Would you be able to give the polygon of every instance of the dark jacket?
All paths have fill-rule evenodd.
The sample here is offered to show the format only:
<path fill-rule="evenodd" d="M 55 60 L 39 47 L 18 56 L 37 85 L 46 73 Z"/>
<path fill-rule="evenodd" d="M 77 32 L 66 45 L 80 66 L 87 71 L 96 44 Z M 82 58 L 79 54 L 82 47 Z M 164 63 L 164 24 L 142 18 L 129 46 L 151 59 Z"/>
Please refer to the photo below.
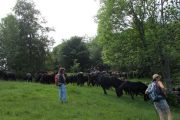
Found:
<path fill-rule="evenodd" d="M 59 80 L 58 81 L 59 85 L 64 84 L 65 84 L 65 80 L 62 74 L 59 75 Z"/>

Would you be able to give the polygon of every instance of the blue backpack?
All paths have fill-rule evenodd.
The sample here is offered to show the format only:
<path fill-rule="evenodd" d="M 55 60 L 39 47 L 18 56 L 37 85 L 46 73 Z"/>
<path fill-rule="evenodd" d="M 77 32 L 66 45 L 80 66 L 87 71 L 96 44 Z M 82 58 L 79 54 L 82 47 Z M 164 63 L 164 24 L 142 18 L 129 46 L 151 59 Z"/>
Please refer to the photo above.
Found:
<path fill-rule="evenodd" d="M 157 84 L 156 81 L 154 81 L 148 86 L 147 91 L 148 97 L 149 97 L 151 101 L 156 102 L 160 100 L 165 98 L 164 95 L 164 94 L 161 89 Z"/>

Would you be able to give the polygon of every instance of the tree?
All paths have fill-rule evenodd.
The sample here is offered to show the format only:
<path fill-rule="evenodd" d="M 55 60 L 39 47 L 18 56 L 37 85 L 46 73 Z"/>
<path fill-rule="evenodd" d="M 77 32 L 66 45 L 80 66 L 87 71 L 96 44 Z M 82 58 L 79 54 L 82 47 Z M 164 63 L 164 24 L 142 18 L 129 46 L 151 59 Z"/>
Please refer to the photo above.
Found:
<path fill-rule="evenodd" d="M 18 52 L 21 57 L 20 57 L 19 61 L 21 64 L 20 69 L 22 69 L 22 71 L 25 67 L 25 71 L 34 71 L 34 72 L 43 68 L 48 50 L 49 45 L 50 45 L 53 40 L 53 39 L 48 37 L 47 33 L 51 31 L 52 30 L 48 27 L 43 27 L 43 25 L 41 25 L 46 23 L 47 22 L 43 19 L 42 21 L 41 19 L 39 10 L 35 9 L 35 4 L 30 0 L 29 1 L 25 0 L 18 0 L 13 10 L 15 10 L 14 11 L 19 23 L 20 34 L 20 38 L 21 42 L 18 44 L 19 48 Z"/>
<path fill-rule="evenodd" d="M 140 42 L 135 39 L 139 39 L 138 36 L 138 32 L 132 28 L 133 25 L 131 20 L 127 20 L 129 19 L 127 13 L 128 15 L 128 5 L 127 1 L 123 0 L 108 0 L 104 2 L 98 14 L 98 38 L 100 42 L 103 46 L 103 59 L 105 63 L 110 64 L 110 65 L 119 69 L 122 69 L 128 66 L 129 67 L 137 66 L 137 65 L 139 61 L 139 56 L 136 54 L 140 52 L 138 48 Z"/>
<path fill-rule="evenodd" d="M 73 63 L 73 67 L 72 65 L 70 69 L 73 73 L 76 73 L 80 71 L 80 63 L 77 63 L 77 59 L 75 59 Z"/>
<path fill-rule="evenodd" d="M 180 31 L 178 30 L 179 26 L 180 14 L 180 7 L 179 9 L 180 4 L 176 0 L 166 1 L 160 0 L 158 1 L 153 1 L 148 7 L 150 9 L 154 8 L 152 9 L 154 10 L 149 10 L 149 15 L 148 13 L 150 25 L 149 23 L 148 25 L 149 29 L 147 30 L 147 34 L 152 33 L 151 36 L 155 36 L 153 41 L 156 53 L 157 57 L 158 55 L 161 70 L 164 77 L 166 81 L 168 86 L 171 85 L 171 73 L 173 69 L 172 65 L 170 64 L 174 63 L 172 58 L 178 59 L 179 58 L 177 52 L 178 54 L 177 47 L 175 47 L 180 45 L 177 39 L 178 38 L 179 40 L 179 35 L 178 35 Z M 149 32 L 151 28 L 151 30 L 153 31 Z M 175 63 L 176 64 L 179 62 Z"/>
<path fill-rule="evenodd" d="M 71 37 L 70 40 L 65 41 L 60 45 L 53 50 L 53 51 L 56 56 L 55 61 L 58 61 L 59 64 L 63 66 L 67 69 L 70 70 L 71 68 L 78 67 L 79 69 L 79 65 L 81 69 L 79 70 L 84 70 L 88 67 L 89 63 L 89 52 L 87 48 L 85 42 L 84 44 L 83 39 L 84 38 L 80 37 L 74 36 L 76 37 Z"/>
<path fill-rule="evenodd" d="M 97 36 L 96 38 L 92 39 L 88 44 L 87 42 L 88 52 L 89 50 L 89 55 L 91 66 L 95 66 L 99 64 L 103 64 L 102 57 L 102 47 L 98 42 Z"/>
<path fill-rule="evenodd" d="M 21 42 L 20 41 L 19 37 L 20 37 L 19 29 L 19 25 L 17 20 L 15 16 L 13 15 L 8 15 L 8 16 L 2 19 L 2 23 L 0 25 L 0 31 L 1 37 L 0 42 L 1 56 L 0 60 L 1 62 L 1 66 L 2 66 L 6 67 L 3 69 L 13 69 L 18 68 L 18 63 L 19 65 L 17 58 L 18 60 L 18 50 L 17 52 L 18 48 L 17 43 Z"/>
<path fill-rule="evenodd" d="M 98 38 L 103 46 L 103 60 L 107 63 L 115 66 L 119 66 L 120 69 L 124 68 L 129 69 L 138 69 L 143 73 L 147 73 L 150 75 L 155 72 L 162 72 L 163 76 L 168 84 L 170 81 L 170 73 L 171 65 L 173 60 L 178 59 L 178 52 L 177 47 L 173 46 L 180 46 L 178 41 L 179 37 L 178 33 L 179 33 L 178 27 L 179 27 L 179 16 L 180 11 L 179 7 L 180 3 L 175 0 L 170 1 L 156 0 L 147 1 L 147 0 L 141 1 L 143 0 L 102 0 L 101 8 L 98 13 Z M 178 62 L 174 62 L 172 63 L 177 64 Z M 173 26 L 176 24 L 178 26 Z"/>
<path fill-rule="evenodd" d="M 42 17 L 41 18 L 40 11 L 35 8 L 35 4 L 30 0 L 17 0 L 17 2 L 13 10 L 14 11 L 14 15 L 11 14 L 4 18 L 3 18 L 1 23 L 0 24 L 0 55 L 1 53 L 0 60 L 0 68 L 17 71 L 18 75 L 25 73 L 23 72 L 31 72 L 33 73 L 43 69 L 45 69 L 45 64 L 47 64 L 46 59 L 49 54 L 49 48 L 53 43 L 53 39 L 48 37 L 48 32 L 52 31 L 52 29 L 48 27 L 44 27 L 46 23 L 46 22 Z"/>

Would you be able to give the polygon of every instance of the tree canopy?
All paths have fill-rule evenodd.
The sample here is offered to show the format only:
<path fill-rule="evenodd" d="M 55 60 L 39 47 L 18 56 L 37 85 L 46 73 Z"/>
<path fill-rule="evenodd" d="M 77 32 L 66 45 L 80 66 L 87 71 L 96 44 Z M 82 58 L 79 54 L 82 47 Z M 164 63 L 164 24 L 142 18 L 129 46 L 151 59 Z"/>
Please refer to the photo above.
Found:
<path fill-rule="evenodd" d="M 3 18 L 0 24 L 0 32 L 1 36 L 0 43 L 0 49 L 2 49 L 0 59 L 1 66 L 5 66 L 5 69 L 17 71 L 32 72 L 34 72 L 44 68 L 44 65 L 47 54 L 49 50 L 49 46 L 53 43 L 53 39 L 48 37 L 48 33 L 52 30 L 48 27 L 44 27 L 44 24 L 47 22 L 43 19 L 41 19 L 40 11 L 35 8 L 35 4 L 30 0 L 18 0 L 16 4 L 13 9 L 14 13 L 7 16 L 7 17 Z"/>
<path fill-rule="evenodd" d="M 81 37 L 73 36 L 75 37 L 72 37 L 68 40 L 65 41 L 61 44 L 55 48 L 54 48 L 53 52 L 55 56 L 56 54 L 55 61 L 63 66 L 67 69 L 72 70 L 70 69 L 74 67 L 77 66 L 78 63 L 79 65 L 79 70 L 85 70 L 89 65 L 90 60 L 89 57 L 89 52 L 87 47 L 86 46 L 85 42 L 83 42 L 83 38 Z"/>
<path fill-rule="evenodd" d="M 175 0 L 168 1 L 156 0 L 147 1 L 137 0 L 103 0 L 101 4 L 101 8 L 98 13 L 98 36 L 97 36 L 103 47 L 103 61 L 109 64 L 115 68 L 122 70 L 137 70 L 146 76 L 150 76 L 153 73 L 162 73 L 166 80 L 170 83 L 171 76 L 171 72 L 174 72 L 175 66 L 179 66 L 179 62 L 176 61 L 179 59 L 179 48 L 178 50 L 180 40 L 179 35 L 180 21 L 180 4 Z"/>
<path fill-rule="evenodd" d="M 143 77 L 149 77 L 154 73 L 159 73 L 163 75 L 167 83 L 170 83 L 172 77 L 179 76 L 180 60 L 180 3 L 176 0 L 101 0 L 100 8 L 97 14 L 98 31 L 97 36 L 89 41 L 85 41 L 83 37 L 74 36 L 67 40 L 65 40 L 60 44 L 54 48 L 51 53 L 49 47 L 53 44 L 53 39 L 48 36 L 49 31 L 50 32 L 54 30 L 46 26 L 46 20 L 41 17 L 40 11 L 36 9 L 35 3 L 31 0 L 17 0 L 12 13 L 3 18 L 0 23 L 0 69 L 12 70 L 17 71 L 26 72 L 30 71 L 33 72 L 41 70 L 52 70 L 57 69 L 59 65 L 63 66 L 69 71 L 73 72 L 84 71 L 93 66 L 104 64 L 106 64 L 114 70 L 125 71 L 137 71 Z"/>

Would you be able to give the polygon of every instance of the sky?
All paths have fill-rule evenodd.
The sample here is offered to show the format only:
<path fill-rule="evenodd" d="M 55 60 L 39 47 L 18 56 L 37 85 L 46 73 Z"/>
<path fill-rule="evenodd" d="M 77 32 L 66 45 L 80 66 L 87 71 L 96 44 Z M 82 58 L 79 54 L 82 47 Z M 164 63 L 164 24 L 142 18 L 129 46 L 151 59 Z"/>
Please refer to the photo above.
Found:
<path fill-rule="evenodd" d="M 54 28 L 55 32 L 49 34 L 55 39 L 55 43 L 54 46 L 61 43 L 63 38 L 64 39 L 68 39 L 73 36 L 77 35 L 83 37 L 83 36 L 94 37 L 97 33 L 97 23 L 95 23 L 94 18 L 97 14 L 97 12 L 100 6 L 99 5 L 99 1 L 97 0 L 33 0 L 35 3 L 36 7 L 41 13 L 44 18 L 48 21 L 47 25 Z M 15 5 L 17 0 L 0 0 L 0 19 L 7 16 L 7 14 L 11 13 L 12 9 Z"/>

